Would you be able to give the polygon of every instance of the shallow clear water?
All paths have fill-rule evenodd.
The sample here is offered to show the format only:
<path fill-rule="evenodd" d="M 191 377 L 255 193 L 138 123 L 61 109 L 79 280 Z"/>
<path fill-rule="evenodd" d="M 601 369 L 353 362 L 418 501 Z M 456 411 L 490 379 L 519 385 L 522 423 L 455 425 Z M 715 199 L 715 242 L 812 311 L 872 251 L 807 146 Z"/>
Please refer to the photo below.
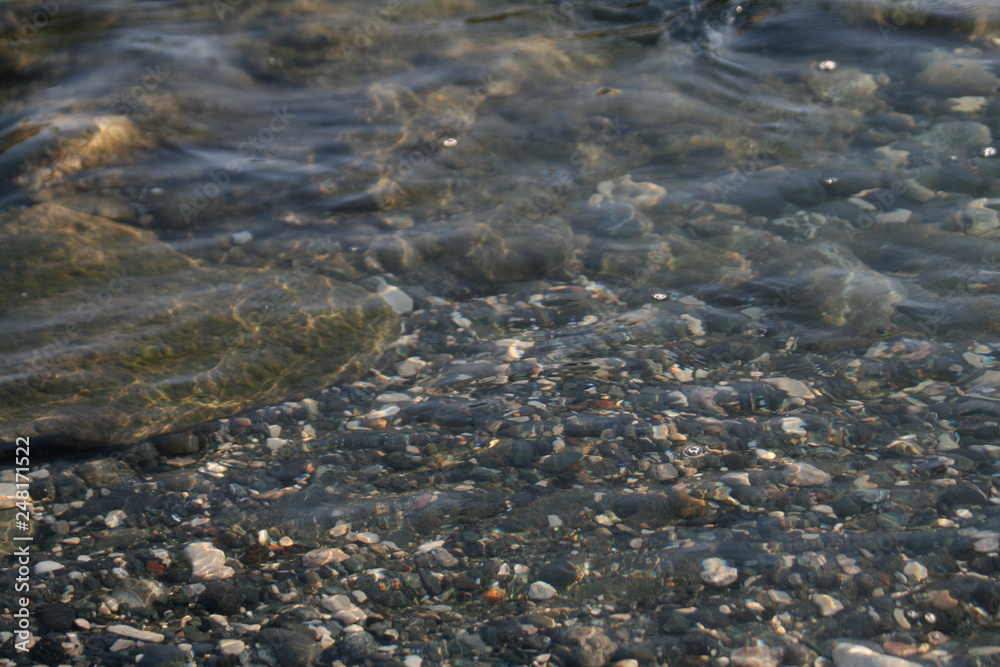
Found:
<path fill-rule="evenodd" d="M 0 397 L 1 441 L 28 434 L 41 443 L 131 444 L 153 435 L 338 386 L 318 445 L 275 456 L 298 462 L 358 450 L 361 464 L 383 466 L 393 452 L 433 459 L 444 507 L 509 504 L 511 496 L 471 500 L 448 486 L 470 479 L 514 490 L 540 482 L 508 459 L 516 443 L 545 441 L 538 469 L 566 484 L 551 514 L 587 503 L 562 474 L 560 428 L 575 429 L 603 495 L 644 477 L 665 483 L 673 460 L 698 488 L 669 496 L 676 528 L 650 538 L 673 550 L 730 539 L 726 521 L 714 539 L 698 532 L 734 508 L 760 507 L 753 540 L 767 544 L 769 533 L 833 527 L 839 508 L 773 528 L 775 508 L 827 508 L 839 495 L 793 489 L 791 501 L 733 496 L 725 450 L 766 453 L 738 464 L 756 471 L 812 458 L 873 510 L 855 525 L 860 540 L 930 527 L 951 530 L 955 504 L 994 502 L 996 425 L 1000 328 L 1000 10 L 988 0 L 791 2 L 258 2 L 70 2 L 0 4 L 6 39 L 0 50 L 0 207 Z M 396 541 L 431 539 L 441 519 L 416 527 L 421 476 L 400 463 L 399 478 L 304 494 L 304 506 L 322 505 L 286 531 L 312 541 L 347 515 L 401 532 Z M 488 532 L 534 537 L 545 517 L 463 509 Z M 949 476 L 977 483 L 983 497 L 933 498 Z M 590 440 L 643 441 L 659 453 L 632 456 Z M 636 530 L 663 528 L 636 508 L 607 501 L 622 517 L 638 515 Z M 656 557 L 638 548 L 633 574 L 656 569 Z M 432 453 L 425 425 L 452 431 Z M 252 525 L 301 513 L 293 501 Z M 230 460 L 226 483 L 251 486 Z M 359 498 L 381 496 L 392 511 L 375 511 Z M 591 415 L 582 427 L 555 408 Z M 799 487 L 788 470 L 768 482 Z M 975 530 L 997 529 L 989 511 Z M 390 295 L 399 323 L 376 294 Z M 939 461 L 959 448 L 963 463 Z M 951 525 L 926 519 L 932 507 Z"/>

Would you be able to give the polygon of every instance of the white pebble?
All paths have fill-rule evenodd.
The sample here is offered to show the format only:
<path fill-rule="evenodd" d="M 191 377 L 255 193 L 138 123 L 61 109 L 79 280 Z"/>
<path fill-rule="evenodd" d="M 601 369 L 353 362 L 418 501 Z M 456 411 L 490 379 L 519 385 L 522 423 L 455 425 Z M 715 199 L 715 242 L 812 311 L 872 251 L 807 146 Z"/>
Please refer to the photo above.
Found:
<path fill-rule="evenodd" d="M 709 558 L 702 561 L 701 565 L 703 569 L 700 575 L 702 580 L 707 583 L 719 587 L 723 587 L 728 586 L 738 580 L 738 569 L 730 566 L 725 560 L 718 558 Z"/>
<path fill-rule="evenodd" d="M 125 625 L 118 624 L 108 626 L 107 631 L 113 634 L 133 640 L 154 643 L 158 643 L 164 641 L 165 637 L 161 634 L 142 630 Z"/>
<path fill-rule="evenodd" d="M 825 594 L 813 594 L 810 599 L 819 609 L 821 616 L 828 617 L 835 615 L 844 609 L 844 605 L 840 601 L 833 597 Z"/>
<path fill-rule="evenodd" d="M 226 558 L 225 553 L 208 542 L 196 542 L 185 547 L 184 553 L 192 565 L 192 581 L 208 581 L 226 579 L 232 577 L 235 573 L 234 569 L 225 565 Z"/>
<path fill-rule="evenodd" d="M 530 585 L 528 595 L 529 599 L 538 601 L 545 600 L 555 597 L 557 593 L 556 589 L 548 583 L 541 581 L 536 581 Z"/>

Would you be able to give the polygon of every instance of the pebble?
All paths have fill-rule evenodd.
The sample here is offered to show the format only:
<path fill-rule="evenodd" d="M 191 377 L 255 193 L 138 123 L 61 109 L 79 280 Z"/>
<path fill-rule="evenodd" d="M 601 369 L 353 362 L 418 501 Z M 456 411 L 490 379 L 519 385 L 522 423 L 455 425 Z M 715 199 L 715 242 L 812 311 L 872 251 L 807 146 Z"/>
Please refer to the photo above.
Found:
<path fill-rule="evenodd" d="M 109 529 L 113 529 L 119 527 L 125 519 L 127 515 L 121 510 L 113 510 L 104 517 L 104 524 Z"/>
<path fill-rule="evenodd" d="M 275 451 L 282 448 L 287 444 L 287 440 L 282 438 L 276 437 L 268 437 L 265 444 L 268 449 Z"/>
<path fill-rule="evenodd" d="M 396 314 L 403 314 L 412 311 L 414 303 L 412 298 L 396 286 L 386 285 L 378 293 L 389 305 Z"/>
<path fill-rule="evenodd" d="M 829 595 L 816 593 L 810 597 L 811 602 L 816 605 L 822 617 L 829 617 L 834 615 L 845 609 L 843 604 L 837 599 Z"/>
<path fill-rule="evenodd" d="M 538 576 L 540 580 L 558 588 L 564 588 L 574 583 L 579 576 L 579 571 L 577 567 L 568 561 L 560 560 L 548 564 L 539 569 Z"/>
<path fill-rule="evenodd" d="M 977 539 L 973 544 L 973 549 L 978 553 L 996 553 L 1000 548 L 1000 537 L 994 534 Z"/>
<path fill-rule="evenodd" d="M 318 568 L 331 562 L 336 563 L 341 563 L 349 557 L 345 552 L 338 548 L 319 548 L 310 551 L 302 555 L 303 566 L 307 568 Z"/>
<path fill-rule="evenodd" d="M 170 645 L 157 645 L 149 648 L 139 662 L 139 667 L 184 667 L 186 663 L 186 652 L 176 646 Z"/>
<path fill-rule="evenodd" d="M 602 667 L 618 646 L 598 627 L 576 627 L 562 630 L 556 633 L 554 638 L 557 643 L 555 651 L 566 656 L 570 664 L 579 667 Z"/>
<path fill-rule="evenodd" d="M 321 647 L 314 639 L 302 633 L 282 628 L 271 627 L 261 630 L 258 634 L 256 640 L 267 647 L 283 667 L 309 667 L 315 664 L 321 652 Z"/>
<path fill-rule="evenodd" d="M 34 571 L 37 574 L 46 574 L 63 569 L 65 566 L 55 561 L 49 560 L 44 560 L 35 564 Z"/>
<path fill-rule="evenodd" d="M 733 651 L 730 657 L 732 667 L 777 667 L 780 663 L 779 657 L 769 648 L 765 646 L 742 647 Z"/>
<path fill-rule="evenodd" d="M 918 582 L 926 580 L 929 574 L 927 568 L 920 563 L 915 561 L 911 561 L 904 566 L 903 571 L 906 576 Z"/>
<path fill-rule="evenodd" d="M 846 643 L 838 643 L 833 650 L 833 660 L 836 667 L 920 667 L 918 663 L 876 652 L 871 649 L 861 645 Z"/>
<path fill-rule="evenodd" d="M 730 566 L 725 560 L 718 558 L 709 558 L 702 561 L 702 571 L 700 575 L 702 581 L 717 587 L 725 587 L 730 585 L 737 581 L 739 576 L 737 568 Z"/>
<path fill-rule="evenodd" d="M 808 463 L 799 462 L 790 464 L 786 466 L 783 472 L 783 476 L 784 482 L 792 486 L 803 487 L 822 485 L 828 483 L 831 479 L 831 475 Z"/>
<path fill-rule="evenodd" d="M 359 662 L 372 659 L 376 657 L 379 651 L 379 645 L 373 636 L 369 632 L 361 631 L 344 635 L 340 641 L 339 646 L 339 655 L 350 661 Z"/>
<path fill-rule="evenodd" d="M 442 568 L 451 568 L 455 567 L 459 564 L 459 560 L 449 551 L 443 548 L 438 548 L 431 551 L 431 554 Z"/>
<path fill-rule="evenodd" d="M 540 601 L 550 599 L 557 595 L 557 591 L 555 587 L 543 581 L 536 581 L 529 586 L 528 597 L 531 600 Z"/>
<path fill-rule="evenodd" d="M 192 571 L 191 580 L 197 582 L 227 579 L 232 577 L 235 573 L 234 569 L 225 565 L 226 558 L 225 553 L 208 542 L 195 542 L 185 547 L 184 553 L 192 565 Z"/>
<path fill-rule="evenodd" d="M 246 645 L 242 640 L 234 639 L 221 639 L 218 643 L 218 650 L 221 655 L 238 655 L 242 653 L 247 649 Z"/>
<path fill-rule="evenodd" d="M 952 597 L 949 591 L 945 590 L 938 590 L 929 593 L 929 598 L 932 606 L 936 609 L 943 611 L 947 611 L 955 609 L 960 603 Z"/>
<path fill-rule="evenodd" d="M 127 625 L 119 624 L 109 625 L 107 629 L 109 633 L 137 641 L 153 643 L 164 642 L 165 636 L 159 633 L 141 630 Z"/>

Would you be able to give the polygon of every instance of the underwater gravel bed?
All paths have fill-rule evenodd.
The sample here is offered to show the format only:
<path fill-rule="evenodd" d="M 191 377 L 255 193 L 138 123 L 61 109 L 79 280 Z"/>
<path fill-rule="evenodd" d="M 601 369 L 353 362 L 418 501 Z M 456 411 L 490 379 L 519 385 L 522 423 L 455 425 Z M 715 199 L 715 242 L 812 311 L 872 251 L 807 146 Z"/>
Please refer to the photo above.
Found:
<path fill-rule="evenodd" d="M 37 642 L 30 652 L 32 664 L 123 665 L 500 664 L 604 665 L 803 665 L 832 660 L 840 667 L 902 667 L 906 664 L 988 664 L 1000 651 L 998 562 L 997 405 L 981 390 L 993 377 L 997 344 L 851 337 L 837 342 L 797 339 L 795 329 L 761 334 L 752 315 L 675 294 L 619 295 L 596 283 L 581 282 L 458 302 L 420 295 L 400 340 L 365 380 L 156 439 L 83 463 L 51 461 L 33 476 L 36 522 L 32 563 Z M 13 608 L 13 568 L 4 573 L 4 607 Z M 9 640 L 6 657 L 18 664 Z"/>

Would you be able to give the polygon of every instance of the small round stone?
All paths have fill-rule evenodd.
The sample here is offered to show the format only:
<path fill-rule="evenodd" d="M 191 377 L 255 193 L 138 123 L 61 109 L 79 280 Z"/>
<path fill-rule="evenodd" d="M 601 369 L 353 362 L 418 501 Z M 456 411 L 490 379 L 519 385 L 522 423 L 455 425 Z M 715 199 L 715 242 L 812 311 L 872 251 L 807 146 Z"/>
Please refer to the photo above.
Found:
<path fill-rule="evenodd" d="M 372 635 L 367 632 L 362 631 L 347 634 L 340 640 L 339 647 L 339 655 L 349 661 L 361 661 L 373 658 L 377 656 L 379 645 Z"/>
<path fill-rule="evenodd" d="M 569 561 L 561 560 L 556 560 L 544 566 L 539 570 L 538 577 L 541 581 L 548 583 L 557 588 L 564 588 L 576 582 L 579 575 L 579 571 L 577 567 Z"/>

